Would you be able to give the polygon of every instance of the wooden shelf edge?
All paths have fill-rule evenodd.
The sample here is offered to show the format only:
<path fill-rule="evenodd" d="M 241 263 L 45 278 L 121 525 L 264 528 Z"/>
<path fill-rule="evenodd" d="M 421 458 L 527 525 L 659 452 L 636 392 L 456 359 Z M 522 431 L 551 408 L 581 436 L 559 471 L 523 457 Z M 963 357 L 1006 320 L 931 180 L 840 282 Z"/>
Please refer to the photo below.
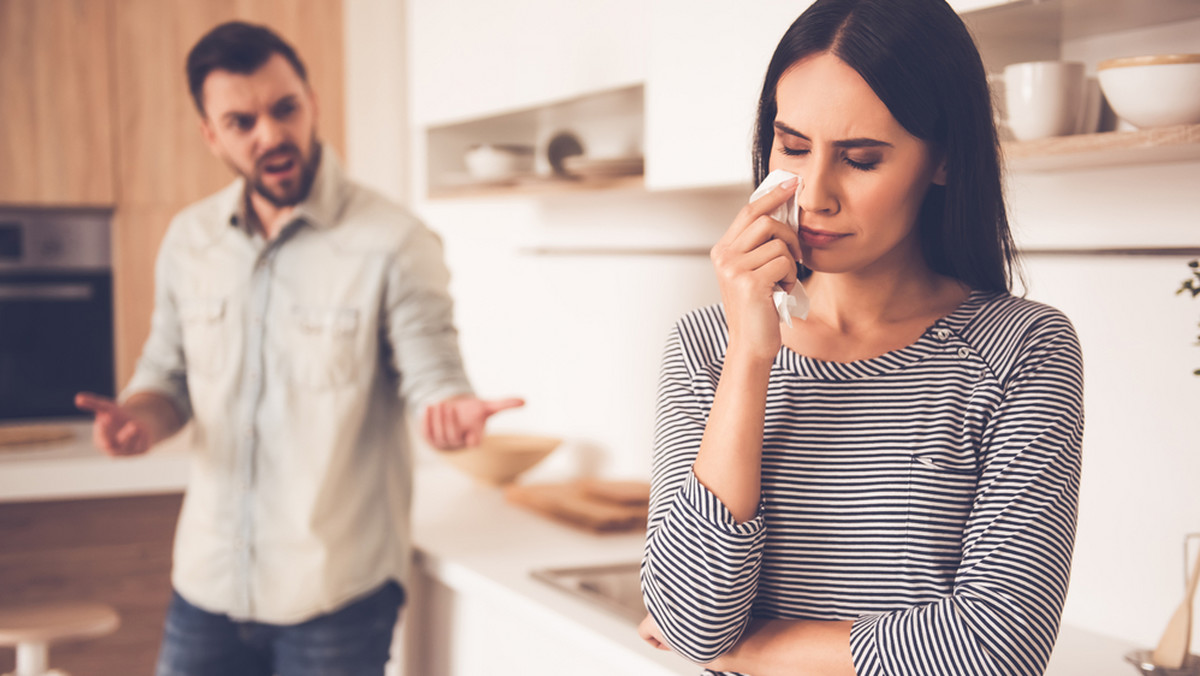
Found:
<path fill-rule="evenodd" d="M 1028 141 L 1004 142 L 1002 146 L 1008 168 L 1013 171 L 1047 171 L 1077 168 L 1089 168 L 1167 162 L 1200 160 L 1200 124 L 1139 130 L 1075 135 Z"/>
<path fill-rule="evenodd" d="M 430 200 L 487 198 L 563 194 L 611 190 L 645 189 L 644 175 L 636 175 L 581 179 L 549 179 L 509 184 L 475 185 L 430 188 L 427 195 Z"/>

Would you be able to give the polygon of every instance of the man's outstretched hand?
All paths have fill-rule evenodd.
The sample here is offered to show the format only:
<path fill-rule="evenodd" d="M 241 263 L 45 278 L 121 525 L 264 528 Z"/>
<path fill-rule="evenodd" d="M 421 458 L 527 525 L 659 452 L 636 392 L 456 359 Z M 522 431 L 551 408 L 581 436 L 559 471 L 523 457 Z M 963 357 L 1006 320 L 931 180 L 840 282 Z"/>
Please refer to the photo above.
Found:
<path fill-rule="evenodd" d="M 435 448 L 446 450 L 478 445 L 482 441 L 486 420 L 500 411 L 523 406 L 525 402 L 519 398 L 509 398 L 494 400 L 484 400 L 468 395 L 447 399 L 427 407 L 424 413 L 422 423 L 422 432 L 426 441 Z"/>
<path fill-rule="evenodd" d="M 146 425 L 112 399 L 89 392 L 79 392 L 75 398 L 75 405 L 80 409 L 94 413 L 93 434 L 93 442 L 97 448 L 112 456 L 125 456 L 142 454 L 148 451 L 153 441 Z"/>

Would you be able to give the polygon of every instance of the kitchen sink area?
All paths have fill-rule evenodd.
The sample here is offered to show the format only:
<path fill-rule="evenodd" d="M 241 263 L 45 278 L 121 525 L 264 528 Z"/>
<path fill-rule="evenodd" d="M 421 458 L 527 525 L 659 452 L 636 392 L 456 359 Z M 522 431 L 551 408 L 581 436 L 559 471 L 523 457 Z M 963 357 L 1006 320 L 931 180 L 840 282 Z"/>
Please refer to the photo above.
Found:
<path fill-rule="evenodd" d="M 618 615 L 636 625 L 644 618 L 647 612 L 642 600 L 639 577 L 640 563 L 631 562 L 596 566 L 536 569 L 531 573 L 534 578 Z"/>

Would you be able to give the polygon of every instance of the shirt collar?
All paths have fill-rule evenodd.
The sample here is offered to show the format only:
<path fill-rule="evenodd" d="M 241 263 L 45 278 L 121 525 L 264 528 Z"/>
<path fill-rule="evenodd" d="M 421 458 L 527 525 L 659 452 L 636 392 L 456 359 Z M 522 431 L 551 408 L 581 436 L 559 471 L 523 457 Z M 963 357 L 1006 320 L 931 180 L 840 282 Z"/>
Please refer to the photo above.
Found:
<path fill-rule="evenodd" d="M 330 147 L 322 146 L 318 168 L 308 195 L 294 210 L 292 221 L 300 220 L 319 229 L 330 229 L 336 226 L 347 199 L 347 180 L 339 159 Z M 246 221 L 246 191 L 249 185 L 244 177 L 240 177 L 219 195 L 222 218 L 214 235 L 224 231 L 228 227 L 243 228 Z"/>

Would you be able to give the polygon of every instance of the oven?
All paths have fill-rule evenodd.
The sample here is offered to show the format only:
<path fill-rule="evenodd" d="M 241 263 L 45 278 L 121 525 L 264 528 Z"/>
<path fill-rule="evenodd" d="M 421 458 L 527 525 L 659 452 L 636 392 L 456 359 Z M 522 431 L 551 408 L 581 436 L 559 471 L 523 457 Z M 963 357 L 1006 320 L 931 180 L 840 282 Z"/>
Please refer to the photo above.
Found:
<path fill-rule="evenodd" d="M 83 389 L 112 397 L 115 390 L 114 337 L 109 211 L 81 210 L 0 210 L 0 421 L 87 417 L 73 406 L 74 395 Z"/>

